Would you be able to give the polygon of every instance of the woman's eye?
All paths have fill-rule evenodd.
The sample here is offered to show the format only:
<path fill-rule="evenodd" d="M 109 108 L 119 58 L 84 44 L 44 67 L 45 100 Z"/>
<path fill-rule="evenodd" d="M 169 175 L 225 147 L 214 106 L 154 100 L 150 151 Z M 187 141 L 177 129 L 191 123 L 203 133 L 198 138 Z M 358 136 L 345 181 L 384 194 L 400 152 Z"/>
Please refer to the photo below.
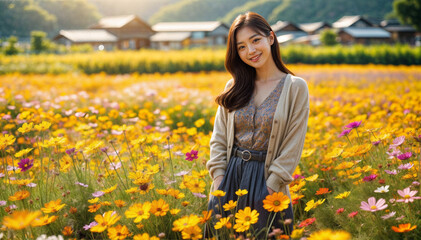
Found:
<path fill-rule="evenodd" d="M 244 46 L 241 46 L 237 49 L 239 50 L 243 50 L 244 48 Z"/>
<path fill-rule="evenodd" d="M 257 38 L 252 41 L 255 43 L 256 43 L 261 40 L 258 38 Z"/>

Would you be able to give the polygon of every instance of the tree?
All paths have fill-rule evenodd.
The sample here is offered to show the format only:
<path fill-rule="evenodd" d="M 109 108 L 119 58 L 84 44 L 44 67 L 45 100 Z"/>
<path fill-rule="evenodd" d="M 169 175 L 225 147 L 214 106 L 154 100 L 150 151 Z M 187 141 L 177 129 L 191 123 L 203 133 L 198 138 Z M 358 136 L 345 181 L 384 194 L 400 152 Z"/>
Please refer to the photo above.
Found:
<path fill-rule="evenodd" d="M 39 53 L 48 49 L 48 44 L 46 38 L 47 33 L 40 31 L 32 31 L 31 34 L 31 50 L 38 54 Z"/>
<path fill-rule="evenodd" d="M 409 24 L 413 26 L 419 31 L 421 31 L 421 0 L 395 0 L 394 5 L 393 3 L 394 10 L 396 13 L 400 21 L 405 24 Z"/>
<path fill-rule="evenodd" d="M 15 36 L 10 36 L 12 37 L 9 37 L 8 41 L 8 45 L 5 49 L 4 51 L 5 55 L 16 55 L 19 51 L 17 47 L 14 45 L 16 44 L 18 40 Z"/>
<path fill-rule="evenodd" d="M 326 29 L 321 32 L 320 37 L 321 43 L 326 46 L 332 46 L 337 44 L 338 43 L 336 39 L 337 39 L 337 35 L 333 30 L 329 29 Z"/>

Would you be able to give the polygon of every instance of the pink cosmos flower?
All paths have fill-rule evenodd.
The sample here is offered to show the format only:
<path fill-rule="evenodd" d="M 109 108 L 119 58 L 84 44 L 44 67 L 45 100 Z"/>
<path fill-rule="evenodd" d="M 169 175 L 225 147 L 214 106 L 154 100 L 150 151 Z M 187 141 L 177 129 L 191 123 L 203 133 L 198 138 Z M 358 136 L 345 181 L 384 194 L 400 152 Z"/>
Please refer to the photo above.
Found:
<path fill-rule="evenodd" d="M 352 122 L 345 126 L 345 128 L 349 128 L 351 129 L 358 128 L 362 122 L 363 121 L 354 121 L 356 122 Z"/>
<path fill-rule="evenodd" d="M 363 210 L 367 211 L 374 212 L 386 209 L 388 206 L 386 203 L 385 199 L 381 198 L 376 202 L 376 201 L 375 197 L 371 197 L 368 199 L 368 203 L 364 201 L 361 202 L 361 204 L 360 208 Z"/>
<path fill-rule="evenodd" d="M 194 161 L 193 160 L 198 158 L 198 151 L 194 150 L 193 150 L 190 152 L 186 153 L 186 160 L 190 161 Z"/>
<path fill-rule="evenodd" d="M 340 208 L 336 210 L 336 214 L 340 214 L 340 213 L 344 212 L 344 208 Z"/>
<path fill-rule="evenodd" d="M 18 168 L 20 168 L 22 172 L 29 170 L 33 165 L 33 161 L 34 161 L 33 159 L 31 160 L 27 158 L 23 158 L 25 159 L 21 159 L 21 160 L 18 164 Z"/>
<path fill-rule="evenodd" d="M 411 156 L 412 158 L 412 152 L 408 152 L 398 155 L 397 156 L 398 159 L 402 160 L 406 160 L 410 158 Z"/>
<path fill-rule="evenodd" d="M 396 202 L 404 202 L 406 203 L 415 201 L 413 200 L 416 199 L 421 199 L 421 197 L 414 197 L 415 195 L 418 191 L 411 191 L 409 187 L 402 190 L 399 190 L 397 191 L 400 196 L 404 198 L 400 199 L 397 199 Z"/>
<path fill-rule="evenodd" d="M 405 139 L 405 136 L 401 136 L 396 138 L 395 138 L 389 148 L 396 148 L 396 147 L 401 145 L 401 143 L 402 145 Z"/>
<path fill-rule="evenodd" d="M 384 220 L 385 220 L 394 216 L 396 213 L 395 211 L 391 212 L 390 213 L 380 217 Z"/>
<path fill-rule="evenodd" d="M 395 169 L 391 171 L 389 170 L 385 170 L 386 173 L 390 175 L 396 175 L 397 173 L 397 172 Z"/>
<path fill-rule="evenodd" d="M 398 169 L 405 170 L 407 170 L 413 167 L 414 165 L 415 164 L 407 163 L 405 164 L 403 164 L 399 166 L 398 165 Z"/>

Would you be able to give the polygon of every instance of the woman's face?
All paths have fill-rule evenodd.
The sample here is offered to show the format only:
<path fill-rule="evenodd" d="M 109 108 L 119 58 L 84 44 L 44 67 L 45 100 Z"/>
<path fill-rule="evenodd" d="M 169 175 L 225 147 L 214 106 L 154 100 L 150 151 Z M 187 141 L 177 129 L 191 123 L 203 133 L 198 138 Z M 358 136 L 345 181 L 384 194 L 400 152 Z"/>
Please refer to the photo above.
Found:
<path fill-rule="evenodd" d="M 265 65 L 268 61 L 272 60 L 271 46 L 274 42 L 274 35 L 272 31 L 268 37 L 264 36 L 260 33 L 256 32 L 252 29 L 248 27 L 243 27 L 238 30 L 236 34 L 237 46 L 237 51 L 241 60 L 248 65 L 257 69 Z"/>

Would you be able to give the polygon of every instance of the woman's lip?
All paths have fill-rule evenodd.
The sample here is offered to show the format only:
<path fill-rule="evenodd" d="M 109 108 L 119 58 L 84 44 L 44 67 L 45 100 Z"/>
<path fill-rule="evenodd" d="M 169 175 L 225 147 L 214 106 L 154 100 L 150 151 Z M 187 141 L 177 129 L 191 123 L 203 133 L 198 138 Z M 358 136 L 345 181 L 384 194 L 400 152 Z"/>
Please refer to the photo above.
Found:
<path fill-rule="evenodd" d="M 259 55 L 253 56 L 255 57 L 250 58 L 250 60 L 254 62 L 258 61 L 261 55 L 260 53 Z"/>

